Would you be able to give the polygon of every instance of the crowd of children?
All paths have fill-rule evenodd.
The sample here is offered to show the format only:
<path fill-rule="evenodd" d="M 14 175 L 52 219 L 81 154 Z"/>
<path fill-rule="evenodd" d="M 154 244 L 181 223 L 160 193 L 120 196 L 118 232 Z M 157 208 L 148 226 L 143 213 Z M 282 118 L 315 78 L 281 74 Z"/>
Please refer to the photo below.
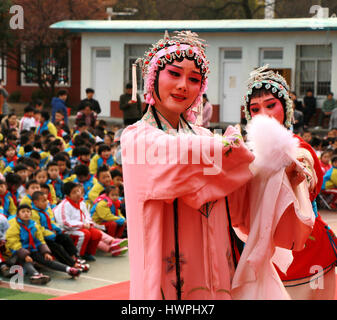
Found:
<path fill-rule="evenodd" d="M 87 121 L 85 117 L 90 115 L 90 104 L 86 105 L 80 116 L 76 117 L 75 126 L 71 131 L 64 120 L 64 114 L 60 111 L 56 111 L 51 122 L 50 112 L 43 110 L 42 102 L 38 101 L 31 104 L 25 108 L 23 117 L 18 117 L 14 112 L 2 117 L 0 126 L 0 272 L 3 277 L 12 277 L 10 266 L 21 265 L 30 282 L 36 284 L 44 284 L 50 281 L 50 277 L 37 270 L 36 264 L 66 273 L 75 278 L 90 270 L 88 262 L 95 261 L 96 250 L 100 250 L 112 256 L 118 256 L 127 252 L 128 248 L 126 215 L 124 201 L 122 171 L 119 138 L 121 126 L 109 128 L 104 120 Z"/>
<path fill-rule="evenodd" d="M 301 135 L 302 138 L 313 147 L 320 161 L 321 168 L 323 172 L 324 176 L 322 185 L 321 192 L 318 198 L 318 205 L 324 208 L 328 208 L 337 209 L 337 128 L 332 128 L 334 129 L 329 130 L 326 135 L 322 137 L 318 135 L 314 134 L 310 130 L 305 130 Z"/>

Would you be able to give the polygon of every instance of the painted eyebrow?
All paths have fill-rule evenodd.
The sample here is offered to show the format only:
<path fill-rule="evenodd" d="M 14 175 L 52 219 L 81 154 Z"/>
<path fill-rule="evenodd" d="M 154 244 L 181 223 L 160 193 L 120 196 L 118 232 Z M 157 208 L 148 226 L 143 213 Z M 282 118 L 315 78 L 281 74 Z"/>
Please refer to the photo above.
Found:
<path fill-rule="evenodd" d="M 275 96 L 274 98 L 270 98 L 266 100 L 262 101 L 265 102 L 271 101 L 276 99 Z M 249 106 L 259 105 L 258 104 L 258 103 L 254 103 Z"/>
<path fill-rule="evenodd" d="M 184 68 L 173 64 L 171 66 L 175 67 L 182 70 Z M 199 75 L 201 75 L 200 72 L 194 71 L 191 72 L 198 74 Z"/>

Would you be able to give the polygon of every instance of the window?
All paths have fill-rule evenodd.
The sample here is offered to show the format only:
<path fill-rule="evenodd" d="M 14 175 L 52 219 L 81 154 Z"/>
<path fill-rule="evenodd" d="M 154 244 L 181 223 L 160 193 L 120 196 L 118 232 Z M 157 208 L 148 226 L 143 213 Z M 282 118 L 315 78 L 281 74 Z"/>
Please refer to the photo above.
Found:
<path fill-rule="evenodd" d="M 302 45 L 297 47 L 297 73 L 296 86 L 300 95 L 305 95 L 307 89 L 314 89 L 314 95 L 321 96 L 325 96 L 331 89 L 331 63 L 332 49 L 331 45 Z"/>
<path fill-rule="evenodd" d="M 27 52 L 22 55 L 23 72 L 22 73 L 21 81 L 23 85 L 34 85 L 38 83 L 39 79 L 48 83 L 52 82 L 57 86 L 70 86 L 70 50 L 64 46 L 63 47 L 53 48 L 47 48 L 41 49 L 38 53 L 34 52 Z"/>
<path fill-rule="evenodd" d="M 261 48 L 260 51 L 260 59 L 259 63 L 261 67 L 262 66 L 268 64 L 272 68 L 277 68 L 282 66 L 283 60 L 283 49 L 281 48 Z"/>
<path fill-rule="evenodd" d="M 3 53 L 0 52 L 0 79 L 2 79 L 3 80 L 5 85 L 6 85 L 6 75 L 7 77 L 6 70 L 6 60 Z"/>
<path fill-rule="evenodd" d="M 224 58 L 227 59 L 241 59 L 242 57 L 242 50 L 240 49 L 226 49 L 224 52 Z"/>
<path fill-rule="evenodd" d="M 143 57 L 145 52 L 151 47 L 151 44 L 145 44 L 141 45 L 125 45 L 125 52 L 124 59 L 125 57 L 124 70 L 124 89 L 126 85 L 128 83 L 132 83 L 132 66 L 135 61 L 140 57 Z M 138 92 L 143 92 L 144 90 L 144 82 L 142 78 L 142 74 L 141 70 L 142 69 L 137 66 L 137 86 Z"/>

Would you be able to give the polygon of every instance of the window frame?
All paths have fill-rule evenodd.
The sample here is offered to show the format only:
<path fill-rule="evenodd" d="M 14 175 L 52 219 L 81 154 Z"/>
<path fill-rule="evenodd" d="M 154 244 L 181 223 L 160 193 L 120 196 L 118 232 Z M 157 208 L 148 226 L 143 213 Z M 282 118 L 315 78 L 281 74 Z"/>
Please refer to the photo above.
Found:
<path fill-rule="evenodd" d="M 323 46 L 325 45 L 323 44 L 305 44 L 297 45 L 296 48 L 296 83 L 295 81 L 296 88 L 296 92 L 298 92 L 300 96 L 301 95 L 305 95 L 305 90 L 301 92 L 301 63 L 304 62 L 313 62 L 315 63 L 314 72 L 315 76 L 314 80 L 314 84 L 312 88 L 313 90 L 313 95 L 318 98 L 321 98 L 326 97 L 326 94 L 318 94 L 318 66 L 319 62 L 330 62 L 331 66 L 332 64 L 332 45 L 331 43 L 327 45 L 324 46 L 328 46 L 330 47 L 330 58 L 328 57 L 301 57 L 301 47 L 306 46 Z M 328 91 L 327 89 L 327 92 L 331 92 L 332 75 L 330 72 L 330 87 Z"/>
<path fill-rule="evenodd" d="M 60 88 L 70 88 L 72 85 L 72 79 L 71 60 L 71 48 L 68 48 L 68 73 L 69 83 L 67 84 L 55 84 L 55 87 Z M 25 80 L 25 76 L 23 72 L 21 72 L 20 75 L 20 86 L 29 87 L 37 87 L 39 86 L 38 83 L 32 82 L 34 83 L 26 83 Z M 25 64 L 26 62 L 26 54 L 25 50 L 22 50 L 21 55 L 21 64 Z"/>

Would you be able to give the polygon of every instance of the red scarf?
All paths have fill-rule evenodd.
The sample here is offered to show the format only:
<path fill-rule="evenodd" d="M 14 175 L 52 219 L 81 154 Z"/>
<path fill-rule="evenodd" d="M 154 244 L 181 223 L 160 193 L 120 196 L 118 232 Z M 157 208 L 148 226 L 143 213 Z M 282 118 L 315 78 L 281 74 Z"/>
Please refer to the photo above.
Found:
<path fill-rule="evenodd" d="M 72 200 L 68 197 L 66 197 L 66 198 L 71 205 L 76 209 L 80 211 L 81 221 L 82 223 L 84 219 L 85 221 L 85 215 L 82 210 L 81 211 L 80 204 L 82 199 L 78 202 L 76 202 Z"/>
<path fill-rule="evenodd" d="M 8 163 L 8 164 L 12 162 L 13 160 L 14 164 L 15 165 L 16 165 L 18 157 L 15 155 L 15 156 L 11 158 L 7 158 L 6 156 L 6 159 Z"/>
<path fill-rule="evenodd" d="M 26 232 L 27 230 L 29 237 L 29 246 L 34 247 L 32 248 L 36 249 L 35 242 L 34 244 L 34 239 L 29 228 L 25 225 L 24 224 L 19 222 L 18 219 L 19 218 L 15 218 L 17 219 L 17 221 L 21 227 L 25 229 Z"/>
<path fill-rule="evenodd" d="M 17 192 L 13 192 L 13 189 L 11 189 L 11 195 L 15 205 L 18 206 L 18 203 L 17 198 L 15 194 Z"/>
<path fill-rule="evenodd" d="M 48 228 L 49 230 L 53 230 L 50 217 L 49 217 L 48 213 L 47 213 L 43 210 L 39 208 L 35 207 L 37 210 L 38 208 L 38 211 L 44 215 L 47 221 Z"/>
<path fill-rule="evenodd" d="M 88 166 L 89 166 L 90 162 L 90 160 L 86 162 L 87 161 L 84 161 L 79 157 L 77 158 L 80 163 L 85 165 Z"/>
<path fill-rule="evenodd" d="M 1 203 L 2 206 L 4 206 L 5 200 L 6 195 L 8 194 L 8 189 L 4 195 L 0 195 Z"/>

